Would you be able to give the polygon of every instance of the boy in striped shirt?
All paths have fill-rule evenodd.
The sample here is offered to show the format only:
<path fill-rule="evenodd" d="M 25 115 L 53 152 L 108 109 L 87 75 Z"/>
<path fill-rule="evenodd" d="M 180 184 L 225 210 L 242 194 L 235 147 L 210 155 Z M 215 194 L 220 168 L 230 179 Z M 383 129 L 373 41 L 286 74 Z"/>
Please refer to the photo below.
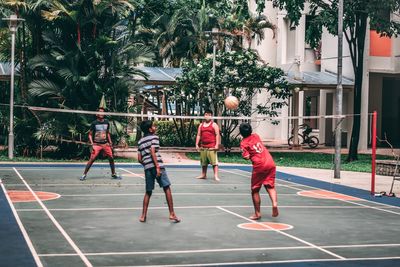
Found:
<path fill-rule="evenodd" d="M 144 137 L 139 140 L 138 145 L 138 161 L 143 165 L 145 173 L 146 191 L 143 202 L 143 210 L 140 218 L 140 222 L 145 222 L 149 203 L 152 192 L 154 189 L 155 181 L 156 179 L 160 187 L 162 187 L 165 193 L 170 215 L 169 214 L 169 219 L 174 222 L 178 223 L 180 220 L 175 214 L 173 207 L 173 201 L 170 186 L 171 184 L 169 180 L 160 154 L 159 153 L 159 137 L 155 134 L 156 128 L 154 124 L 150 119 L 142 122 L 140 126 L 143 133 L 144 133 Z"/>

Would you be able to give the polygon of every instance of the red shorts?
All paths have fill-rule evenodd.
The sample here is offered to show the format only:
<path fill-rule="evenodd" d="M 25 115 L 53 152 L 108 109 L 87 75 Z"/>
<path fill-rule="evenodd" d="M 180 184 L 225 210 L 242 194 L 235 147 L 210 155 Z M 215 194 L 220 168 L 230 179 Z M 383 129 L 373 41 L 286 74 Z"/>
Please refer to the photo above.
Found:
<path fill-rule="evenodd" d="M 261 168 L 253 169 L 251 180 L 251 189 L 255 189 L 260 188 L 264 185 L 266 185 L 271 188 L 275 187 L 276 167 L 275 165 L 266 165 L 265 167 Z"/>
<path fill-rule="evenodd" d="M 91 154 L 90 159 L 94 159 L 98 156 L 100 152 L 102 152 L 104 156 L 110 157 L 113 158 L 113 154 L 111 146 L 108 144 L 93 144 L 92 150 Z"/>

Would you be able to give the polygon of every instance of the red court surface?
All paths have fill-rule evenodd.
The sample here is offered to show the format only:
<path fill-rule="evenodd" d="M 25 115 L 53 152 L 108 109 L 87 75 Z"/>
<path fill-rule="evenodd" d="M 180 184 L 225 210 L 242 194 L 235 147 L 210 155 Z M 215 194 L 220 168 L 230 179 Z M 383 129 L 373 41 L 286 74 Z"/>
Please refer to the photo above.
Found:
<path fill-rule="evenodd" d="M 15 203 L 18 202 L 32 202 L 36 201 L 36 199 L 34 195 L 29 191 L 25 191 L 11 190 L 12 191 L 8 191 L 8 196 L 10 197 L 11 201 Z M 36 191 L 35 193 L 39 198 L 39 199 L 43 201 L 56 199 L 60 197 L 60 195 L 55 193 L 48 192 L 44 192 Z"/>
<path fill-rule="evenodd" d="M 361 199 L 347 195 L 341 194 L 334 192 L 324 190 L 320 190 L 316 189 L 318 190 L 313 190 L 301 191 L 297 193 L 297 194 L 301 196 L 314 198 L 323 199 L 336 199 L 341 200 L 358 201 Z"/>
<path fill-rule="evenodd" d="M 270 231 L 279 230 L 281 231 L 291 229 L 293 228 L 293 226 L 286 224 L 281 223 L 265 222 L 259 222 L 255 223 L 246 223 L 240 224 L 237 226 L 243 229 L 249 230 L 266 231 Z"/>

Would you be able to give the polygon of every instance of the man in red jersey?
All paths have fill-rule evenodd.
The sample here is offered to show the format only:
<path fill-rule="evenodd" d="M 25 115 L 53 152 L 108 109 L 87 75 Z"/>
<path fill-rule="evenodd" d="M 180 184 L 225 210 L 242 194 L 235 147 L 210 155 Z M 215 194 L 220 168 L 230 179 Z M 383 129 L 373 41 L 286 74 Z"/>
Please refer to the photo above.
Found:
<path fill-rule="evenodd" d="M 251 160 L 253 167 L 251 182 L 252 197 L 255 213 L 249 218 L 253 220 L 257 220 L 261 219 L 260 205 L 261 203 L 259 192 L 262 186 L 264 186 L 270 197 L 272 204 L 272 217 L 277 217 L 279 213 L 277 205 L 277 193 L 275 187 L 276 167 L 272 157 L 263 144 L 258 134 L 252 133 L 252 128 L 250 124 L 246 123 L 242 123 L 239 128 L 240 134 L 244 137 L 240 145 L 242 152 L 242 158 Z"/>
<path fill-rule="evenodd" d="M 219 127 L 216 123 L 211 120 L 212 114 L 212 110 L 205 110 L 204 115 L 206 120 L 199 125 L 197 134 L 196 139 L 196 147 L 197 151 L 200 151 L 200 160 L 202 168 L 202 174 L 196 178 L 201 179 L 206 179 L 207 171 L 208 164 L 212 164 L 214 173 L 214 178 L 216 181 L 220 181 L 218 174 L 218 163 L 217 152 L 220 142 L 220 132 Z"/>

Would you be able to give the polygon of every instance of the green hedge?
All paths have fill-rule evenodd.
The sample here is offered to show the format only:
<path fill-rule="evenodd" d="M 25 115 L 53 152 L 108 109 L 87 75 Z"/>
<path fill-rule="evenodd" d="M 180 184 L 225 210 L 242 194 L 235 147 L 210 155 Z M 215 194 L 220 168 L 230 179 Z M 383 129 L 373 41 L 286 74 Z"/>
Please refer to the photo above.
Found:
<path fill-rule="evenodd" d="M 157 134 L 160 139 L 160 146 L 176 146 L 191 147 L 195 146 L 195 141 L 197 132 L 197 128 L 199 123 L 195 122 L 192 126 L 192 130 L 191 134 L 188 139 L 187 136 L 182 140 L 180 140 L 178 132 L 175 125 L 173 121 L 156 121 L 157 129 Z M 188 122 L 183 125 L 186 133 L 191 123 Z"/>

